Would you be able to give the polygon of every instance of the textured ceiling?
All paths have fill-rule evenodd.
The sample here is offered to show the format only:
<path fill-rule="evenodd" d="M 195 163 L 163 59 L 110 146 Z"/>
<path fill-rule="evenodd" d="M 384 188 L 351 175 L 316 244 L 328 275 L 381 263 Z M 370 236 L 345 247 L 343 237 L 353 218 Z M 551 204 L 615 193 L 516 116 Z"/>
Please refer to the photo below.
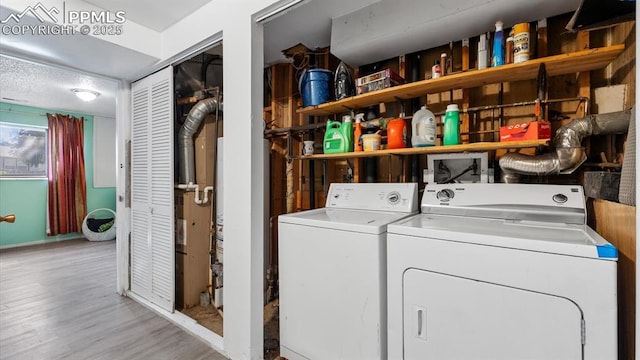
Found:
<path fill-rule="evenodd" d="M 186 16 L 192 13 L 210 1 L 211 0 L 183 0 L 179 1 L 171 0 L 85 0 L 83 1 L 103 9 L 113 11 L 125 11 L 127 19 L 159 32 L 163 31 Z"/>
<path fill-rule="evenodd" d="M 0 55 L 0 101 L 4 102 L 55 110 L 66 111 L 115 118 L 117 82 L 111 80 L 95 77 L 56 67 L 38 64 Z M 101 94 L 97 99 L 91 102 L 85 102 L 79 99 L 71 92 L 71 88 L 79 88 L 97 91 Z"/>

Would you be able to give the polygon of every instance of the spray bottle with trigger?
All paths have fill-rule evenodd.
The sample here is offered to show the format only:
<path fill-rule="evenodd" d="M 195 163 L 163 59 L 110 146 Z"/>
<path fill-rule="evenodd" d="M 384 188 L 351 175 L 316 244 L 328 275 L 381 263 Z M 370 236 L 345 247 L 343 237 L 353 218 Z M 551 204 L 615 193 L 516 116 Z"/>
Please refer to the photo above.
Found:
<path fill-rule="evenodd" d="M 363 151 L 362 137 L 362 133 L 361 122 L 364 121 L 364 113 L 359 113 L 355 115 L 354 141 L 354 150 L 355 152 L 359 152 Z"/>

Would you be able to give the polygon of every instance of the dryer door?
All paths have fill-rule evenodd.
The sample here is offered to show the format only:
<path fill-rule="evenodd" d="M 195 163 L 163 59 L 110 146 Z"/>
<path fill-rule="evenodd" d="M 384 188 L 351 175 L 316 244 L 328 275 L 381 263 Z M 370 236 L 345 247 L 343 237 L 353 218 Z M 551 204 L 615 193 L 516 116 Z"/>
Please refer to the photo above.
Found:
<path fill-rule="evenodd" d="M 582 359 L 582 312 L 575 303 L 566 298 L 449 275 L 410 268 L 404 273 L 403 290 L 403 318 L 404 359 L 564 359 Z"/>

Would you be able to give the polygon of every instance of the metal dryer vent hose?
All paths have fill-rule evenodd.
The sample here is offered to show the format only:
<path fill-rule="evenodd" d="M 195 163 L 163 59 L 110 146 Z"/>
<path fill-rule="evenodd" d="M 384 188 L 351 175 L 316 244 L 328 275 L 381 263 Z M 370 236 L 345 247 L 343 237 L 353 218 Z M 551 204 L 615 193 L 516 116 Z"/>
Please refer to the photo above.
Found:
<path fill-rule="evenodd" d="M 222 102 L 218 103 L 218 97 L 212 97 L 200 101 L 193 106 L 178 134 L 179 160 L 179 183 L 186 184 L 195 183 L 195 169 L 194 142 L 193 138 L 203 120 L 207 115 L 216 111 L 216 109 L 222 111 Z"/>
<path fill-rule="evenodd" d="M 591 115 L 581 119 L 577 119 L 557 130 L 553 140 L 555 152 L 541 155 L 531 156 L 511 152 L 504 155 L 500 158 L 499 164 L 502 171 L 502 182 L 509 183 L 517 183 L 521 174 L 530 175 L 546 175 L 569 174 L 576 170 L 586 159 L 586 155 L 581 145 L 582 141 L 586 136 L 622 133 L 628 131 L 631 114 L 631 109 L 619 112 Z"/>

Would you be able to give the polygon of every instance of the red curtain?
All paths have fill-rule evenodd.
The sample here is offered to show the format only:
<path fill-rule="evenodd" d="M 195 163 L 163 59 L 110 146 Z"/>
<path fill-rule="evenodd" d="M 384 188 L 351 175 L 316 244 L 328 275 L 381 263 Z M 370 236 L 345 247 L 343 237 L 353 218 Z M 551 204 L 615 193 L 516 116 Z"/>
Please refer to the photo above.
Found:
<path fill-rule="evenodd" d="M 48 152 L 49 158 L 48 167 L 48 227 L 47 232 L 48 236 L 80 232 L 82 231 L 82 223 L 86 214 L 86 187 L 84 153 L 83 149 L 84 143 L 84 118 L 78 118 L 68 115 L 54 114 L 47 114 L 48 122 Z"/>

